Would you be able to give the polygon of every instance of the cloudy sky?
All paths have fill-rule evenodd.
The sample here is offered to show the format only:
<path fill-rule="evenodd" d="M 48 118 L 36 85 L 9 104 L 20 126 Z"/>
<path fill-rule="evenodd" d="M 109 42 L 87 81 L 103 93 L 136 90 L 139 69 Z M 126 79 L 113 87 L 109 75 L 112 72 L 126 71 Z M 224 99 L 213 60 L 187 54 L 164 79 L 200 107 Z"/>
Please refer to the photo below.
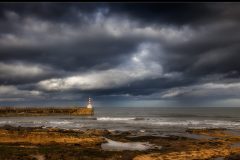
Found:
<path fill-rule="evenodd" d="M 15 3 L 0 3 L 0 105 L 62 105 L 83 104 L 89 95 L 94 98 L 96 106 L 232 106 L 240 106 L 240 3 L 170 3 L 134 3 Z"/>

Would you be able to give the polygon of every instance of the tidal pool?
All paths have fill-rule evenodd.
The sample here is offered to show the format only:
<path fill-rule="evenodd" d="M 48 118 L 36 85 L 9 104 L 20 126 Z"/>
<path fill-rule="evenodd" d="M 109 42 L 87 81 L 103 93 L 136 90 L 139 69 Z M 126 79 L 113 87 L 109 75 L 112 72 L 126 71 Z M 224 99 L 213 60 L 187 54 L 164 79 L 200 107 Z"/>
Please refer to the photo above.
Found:
<path fill-rule="evenodd" d="M 143 150 L 154 149 L 159 149 L 163 148 L 160 146 L 156 146 L 158 145 L 151 144 L 148 142 L 126 142 L 114 141 L 106 138 L 107 142 L 108 143 L 103 143 L 101 146 L 103 150 L 114 151 L 132 150 L 145 151 Z"/>

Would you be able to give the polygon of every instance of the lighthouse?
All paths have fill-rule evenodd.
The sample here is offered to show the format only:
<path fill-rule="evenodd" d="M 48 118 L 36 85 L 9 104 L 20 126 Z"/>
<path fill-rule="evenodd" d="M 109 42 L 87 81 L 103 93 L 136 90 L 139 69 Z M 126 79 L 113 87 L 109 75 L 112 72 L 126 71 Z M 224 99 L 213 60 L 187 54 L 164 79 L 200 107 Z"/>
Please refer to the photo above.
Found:
<path fill-rule="evenodd" d="M 87 108 L 93 108 L 92 105 L 91 98 L 89 96 Z"/>

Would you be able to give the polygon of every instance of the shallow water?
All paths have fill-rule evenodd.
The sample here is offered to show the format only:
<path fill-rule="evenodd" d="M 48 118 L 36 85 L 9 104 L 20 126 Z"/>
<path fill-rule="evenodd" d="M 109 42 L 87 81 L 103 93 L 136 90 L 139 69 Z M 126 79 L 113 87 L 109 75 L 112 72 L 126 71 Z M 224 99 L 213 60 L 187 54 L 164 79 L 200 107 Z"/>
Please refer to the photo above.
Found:
<path fill-rule="evenodd" d="M 106 143 L 101 144 L 101 146 L 103 150 L 112 151 L 116 151 L 131 150 L 135 150 L 142 151 L 150 149 L 161 149 L 161 146 L 157 146 L 149 143 L 150 142 L 124 142 L 114 141 L 106 138 L 107 142 L 108 143 Z"/>
<path fill-rule="evenodd" d="M 172 133 L 166 134 L 166 138 L 168 136 L 174 135 L 172 136 L 186 137 L 187 138 L 200 140 L 201 139 L 206 139 L 211 140 L 209 139 L 213 139 L 216 137 L 213 137 L 205 135 L 195 134 L 186 133 L 182 133 L 174 132 L 176 133 Z"/>
<path fill-rule="evenodd" d="M 213 160 L 224 160 L 224 157 L 216 157 L 218 158 L 214 158 Z"/>
<path fill-rule="evenodd" d="M 235 147 L 240 147 L 240 142 L 236 142 L 238 143 L 234 143 L 230 146 L 234 148 Z"/>

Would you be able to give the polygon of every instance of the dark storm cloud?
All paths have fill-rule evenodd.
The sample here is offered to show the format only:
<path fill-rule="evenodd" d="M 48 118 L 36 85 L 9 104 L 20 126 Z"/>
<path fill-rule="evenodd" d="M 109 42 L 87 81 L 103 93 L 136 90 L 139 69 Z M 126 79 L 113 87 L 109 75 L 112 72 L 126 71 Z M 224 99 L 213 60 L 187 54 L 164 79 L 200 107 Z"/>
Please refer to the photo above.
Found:
<path fill-rule="evenodd" d="M 53 77 L 60 77 L 64 74 L 67 74 L 62 70 L 56 70 L 52 68 L 43 65 L 35 64 L 30 64 L 22 62 L 14 62 L 7 61 L 9 62 L 4 61 L 6 62 L 0 62 L 0 84 L 9 85 L 14 84 L 12 85 L 24 84 L 28 84 L 35 83 L 43 79 L 45 79 Z"/>
<path fill-rule="evenodd" d="M 59 4 L 53 3 L 49 3 L 44 2 L 40 3 L 2 3 L 0 6 L 0 16 L 5 19 L 5 12 L 9 10 L 16 12 L 21 16 L 32 16 L 37 17 L 43 19 L 47 19 L 53 21 L 60 21 L 75 22 L 79 12 L 84 13 L 93 14 L 98 8 L 102 6 L 104 7 L 104 4 L 101 5 L 100 3 L 97 5 L 93 3 L 57 3 Z"/>
<path fill-rule="evenodd" d="M 239 22 L 234 21 L 232 22 L 223 22 L 219 24 L 213 24 L 216 26 L 203 27 L 203 31 L 199 29 L 199 33 L 195 35 L 195 37 L 191 39 L 191 41 L 184 42 L 177 44 L 171 44 L 165 46 L 167 51 L 168 51 L 169 55 L 166 59 L 165 63 L 170 63 L 173 65 L 166 65 L 169 70 L 175 70 L 186 71 L 187 73 L 201 76 L 206 74 L 219 73 L 225 73 L 229 71 L 233 71 L 235 70 L 239 72 L 240 66 L 237 60 L 240 58 L 238 53 L 240 48 L 238 44 L 240 40 L 239 35 L 240 31 L 239 26 Z M 182 63 L 176 63 L 180 61 Z"/>
<path fill-rule="evenodd" d="M 209 8 L 207 4 L 203 3 L 149 3 L 139 3 L 141 4 L 129 3 L 125 4 L 121 3 L 117 3 L 115 4 L 111 4 L 110 7 L 111 11 L 128 16 L 132 18 L 137 19 L 136 18 L 142 22 L 142 24 L 154 23 L 158 24 L 179 25 L 192 24 L 192 23 L 200 21 L 210 16 L 215 13 L 216 13 L 216 11 Z"/>
<path fill-rule="evenodd" d="M 85 14 L 94 14 L 97 10 L 105 9 L 109 11 L 106 15 L 115 14 L 125 15 L 131 18 L 140 20 L 144 23 L 148 23 L 148 22 L 183 25 L 183 24 L 192 23 L 201 20 L 217 13 L 218 10 L 216 9 L 209 8 L 207 4 L 203 3 L 195 3 L 197 4 L 189 3 L 127 3 L 58 3 L 60 4 L 52 3 L 41 3 L 28 3 L 24 4 L 24 5 L 20 3 L 16 4 L 9 4 L 5 3 L 0 6 L 1 10 L 0 14 L 4 19 L 5 11 L 10 10 L 17 12 L 22 16 L 29 15 L 53 21 L 59 21 L 76 22 L 76 19 L 79 12 Z"/>
<path fill-rule="evenodd" d="M 98 69 L 104 68 L 108 68 L 120 63 L 126 58 L 128 54 L 134 50 L 140 41 L 135 39 L 117 39 L 110 37 L 105 36 L 104 39 L 100 37 L 96 37 L 94 41 L 91 39 L 81 39 L 71 42 L 67 42 L 63 44 L 58 43 L 50 46 L 28 47 L 22 47 L 10 48 L 2 49 L 2 53 L 0 56 L 1 59 L 5 61 L 17 60 L 24 61 L 29 61 L 48 65 L 64 70 L 72 71 L 81 69 L 83 70 L 91 68 Z"/>
<path fill-rule="evenodd" d="M 15 100 L 25 100 L 28 95 L 32 100 L 41 101 L 41 99 L 56 99 L 75 100 L 90 95 L 97 97 L 111 96 L 117 98 L 129 99 L 136 97 L 148 99 L 172 99 L 203 98 L 207 100 L 221 98 L 237 98 L 240 92 L 239 78 L 240 66 L 238 62 L 240 49 L 239 45 L 240 39 L 240 5 L 235 3 L 107 3 L 1 3 L 0 7 L 0 82 L 1 86 L 0 101 Z M 12 91 L 16 93 L 11 95 Z"/>
<path fill-rule="evenodd" d="M 182 78 L 177 79 L 161 78 L 157 78 L 159 79 L 144 80 L 135 82 L 130 85 L 121 87 L 120 88 L 100 90 L 95 90 L 87 91 L 86 94 L 89 95 L 89 94 L 94 95 L 100 95 L 104 96 L 115 95 L 120 95 L 139 96 L 145 96 L 150 95 L 154 93 L 163 91 L 166 89 L 181 86 L 189 85 L 194 84 L 195 80 L 193 79 L 180 79 Z M 157 97 L 153 97 L 153 99 L 158 99 L 161 97 L 155 98 Z"/>

